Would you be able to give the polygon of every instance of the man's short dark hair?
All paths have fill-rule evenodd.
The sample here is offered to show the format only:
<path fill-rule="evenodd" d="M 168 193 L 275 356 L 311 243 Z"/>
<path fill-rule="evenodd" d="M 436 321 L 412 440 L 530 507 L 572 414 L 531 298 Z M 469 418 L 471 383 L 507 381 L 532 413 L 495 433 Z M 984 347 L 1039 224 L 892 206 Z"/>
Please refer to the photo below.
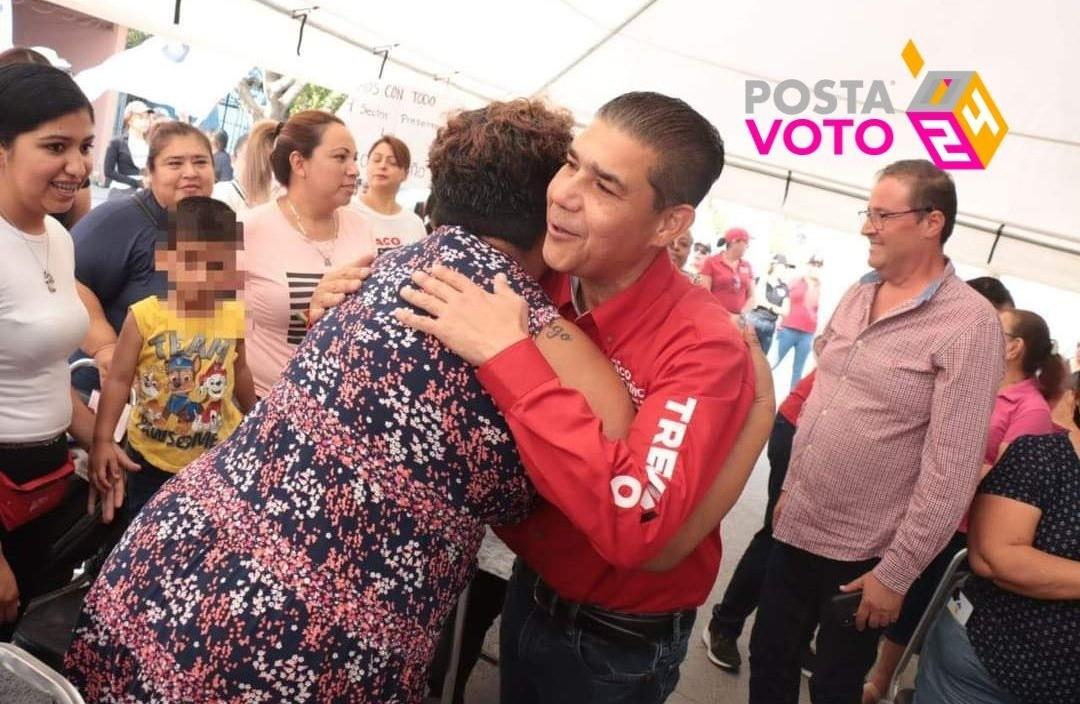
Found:
<path fill-rule="evenodd" d="M 654 209 L 659 211 L 671 205 L 688 204 L 696 207 L 704 198 L 721 173 L 724 163 L 724 145 L 718 130 L 699 113 L 682 100 L 653 92 L 632 92 L 618 96 L 601 107 L 596 117 L 624 131 L 656 152 L 657 160 L 647 177 L 654 190 Z"/>
<path fill-rule="evenodd" d="M 927 160 L 900 160 L 889 165 L 879 173 L 878 179 L 889 177 L 900 179 L 907 183 L 910 189 L 910 208 L 915 209 L 928 209 L 937 210 L 943 213 L 944 219 L 940 241 L 943 246 L 952 234 L 957 214 L 957 197 L 955 185 L 950 175 Z M 928 213 L 919 213 L 920 220 Z"/>
<path fill-rule="evenodd" d="M 224 130 L 219 130 L 213 133 L 213 141 L 216 148 L 220 151 L 224 151 L 227 147 L 229 136 Z"/>
<path fill-rule="evenodd" d="M 993 307 L 999 311 L 1006 309 L 1015 309 L 1015 303 L 1009 291 L 999 279 L 988 276 L 984 276 L 968 280 L 967 284 L 973 288 L 993 305 Z"/>

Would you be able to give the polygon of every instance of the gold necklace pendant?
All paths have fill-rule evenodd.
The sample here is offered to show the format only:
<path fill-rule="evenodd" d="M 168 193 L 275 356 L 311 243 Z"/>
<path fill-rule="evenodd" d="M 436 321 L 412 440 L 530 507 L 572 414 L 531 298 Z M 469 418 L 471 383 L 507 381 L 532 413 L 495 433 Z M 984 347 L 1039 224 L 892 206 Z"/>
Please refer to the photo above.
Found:
<path fill-rule="evenodd" d="M 320 247 L 316 240 L 312 239 L 307 233 L 302 223 L 301 216 L 290 199 L 286 195 L 285 199 L 293 215 L 296 222 L 297 228 L 303 239 L 322 257 L 325 267 L 329 268 L 333 265 L 331 259 L 336 243 L 338 225 L 337 214 L 335 211 L 334 218 L 335 231 L 331 243 L 330 252 L 329 254 Z"/>

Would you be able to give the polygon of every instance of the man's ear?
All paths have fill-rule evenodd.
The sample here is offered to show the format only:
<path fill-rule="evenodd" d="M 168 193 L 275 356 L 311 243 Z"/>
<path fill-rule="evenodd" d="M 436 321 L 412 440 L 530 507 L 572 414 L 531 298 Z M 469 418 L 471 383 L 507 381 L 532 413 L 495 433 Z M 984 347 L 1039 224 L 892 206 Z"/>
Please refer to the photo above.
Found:
<path fill-rule="evenodd" d="M 656 231 L 652 241 L 654 245 L 665 248 L 681 235 L 689 231 L 695 220 L 696 214 L 695 208 L 688 204 L 681 204 L 666 208 L 659 219 Z"/>
<path fill-rule="evenodd" d="M 926 219 L 929 226 L 927 236 L 940 240 L 943 230 L 945 222 L 945 216 L 940 210 L 933 210 L 926 215 Z"/>

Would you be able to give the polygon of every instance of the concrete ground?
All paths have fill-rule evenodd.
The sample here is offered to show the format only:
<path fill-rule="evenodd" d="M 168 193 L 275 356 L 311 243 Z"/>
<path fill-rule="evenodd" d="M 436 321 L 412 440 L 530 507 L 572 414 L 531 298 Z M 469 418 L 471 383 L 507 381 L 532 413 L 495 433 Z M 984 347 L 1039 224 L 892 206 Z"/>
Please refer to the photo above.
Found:
<path fill-rule="evenodd" d="M 748 701 L 749 674 L 747 660 L 749 636 L 753 621 L 752 616 L 739 642 L 744 661 L 740 674 L 734 675 L 724 672 L 707 660 L 701 633 L 708 625 L 712 604 L 720 599 L 739 558 L 755 532 L 760 527 L 765 506 L 768 465 L 763 453 L 740 500 L 723 522 L 724 553 L 721 570 L 709 601 L 699 610 L 687 657 L 682 666 L 680 681 L 675 692 L 668 700 L 668 704 L 743 704 Z M 466 686 L 466 704 L 499 704 L 497 667 L 481 659 Z M 498 650 L 497 636 L 498 626 L 497 621 L 488 636 L 485 648 L 486 655 L 497 656 Z M 810 702 L 805 678 L 800 702 Z"/>

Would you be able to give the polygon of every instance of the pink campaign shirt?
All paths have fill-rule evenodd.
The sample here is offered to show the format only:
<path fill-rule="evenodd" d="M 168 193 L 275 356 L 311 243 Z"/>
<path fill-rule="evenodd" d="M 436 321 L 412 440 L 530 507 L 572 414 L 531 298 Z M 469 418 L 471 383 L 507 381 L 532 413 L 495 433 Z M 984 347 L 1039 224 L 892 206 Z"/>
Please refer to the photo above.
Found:
<path fill-rule="evenodd" d="M 1001 443 L 1010 444 L 1019 437 L 1026 435 L 1043 435 L 1055 432 L 1055 427 L 1051 419 L 1051 410 L 1048 403 L 1041 394 L 1036 379 L 1026 379 L 998 391 L 991 417 L 990 429 L 984 458 L 986 462 L 995 463 L 998 457 Z"/>
<path fill-rule="evenodd" d="M 781 327 L 809 333 L 815 333 L 817 328 L 820 290 L 816 285 L 812 290 L 806 279 L 800 279 L 791 285 L 789 290 L 790 296 L 790 313 L 783 318 Z"/>
<path fill-rule="evenodd" d="M 306 312 L 316 285 L 326 272 L 353 261 L 362 255 L 375 253 L 375 242 L 370 226 L 361 214 L 349 208 L 338 209 L 340 228 L 336 244 L 318 243 L 330 258 L 330 266 L 326 265 L 322 253 L 290 224 L 274 200 L 240 215 L 244 225 L 245 306 L 246 310 L 245 343 L 247 363 L 252 373 L 256 392 L 260 398 L 267 395 L 306 332 Z"/>

